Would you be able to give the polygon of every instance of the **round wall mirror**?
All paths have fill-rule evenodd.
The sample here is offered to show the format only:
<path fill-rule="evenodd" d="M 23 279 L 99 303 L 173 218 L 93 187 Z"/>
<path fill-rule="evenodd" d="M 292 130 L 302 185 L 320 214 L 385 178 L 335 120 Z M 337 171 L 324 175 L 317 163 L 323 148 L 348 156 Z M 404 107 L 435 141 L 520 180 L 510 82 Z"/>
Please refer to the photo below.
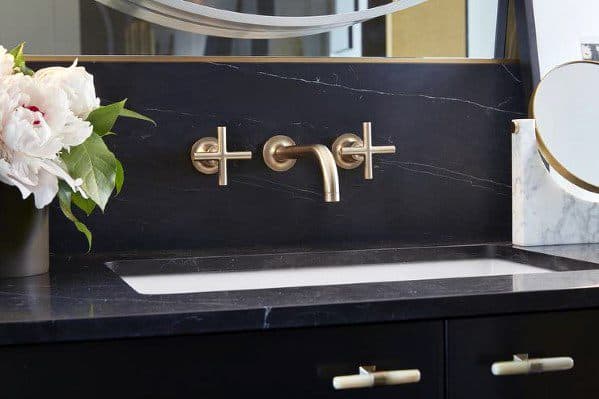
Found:
<path fill-rule="evenodd" d="M 599 63 L 589 62 L 574 62 L 559 66 L 548 73 L 542 80 L 537 87 L 531 101 L 531 113 L 536 122 L 536 135 L 539 151 L 550 174 L 558 184 L 571 193 L 583 199 L 599 203 Z"/>
<path fill-rule="evenodd" d="M 6 48 L 26 41 L 28 54 L 43 55 L 140 56 L 173 56 L 240 57 L 253 56 L 331 58 L 320 62 L 334 62 L 333 58 L 359 57 L 420 58 L 458 58 L 477 63 L 482 59 L 514 59 L 518 57 L 518 45 L 516 30 L 516 8 L 513 0 L 231 0 L 1 0 L 0 25 L 0 39 Z"/>
<path fill-rule="evenodd" d="M 174 0 L 95 0 L 98 2 L 143 20 L 182 31 L 231 38 L 264 39 L 289 38 L 307 36 L 325 32 L 337 28 L 344 27 L 419 5 L 428 0 L 399 0 L 386 4 L 360 10 L 323 15 L 293 17 L 289 16 L 277 16 L 238 12 L 201 4 L 204 1 Z"/>

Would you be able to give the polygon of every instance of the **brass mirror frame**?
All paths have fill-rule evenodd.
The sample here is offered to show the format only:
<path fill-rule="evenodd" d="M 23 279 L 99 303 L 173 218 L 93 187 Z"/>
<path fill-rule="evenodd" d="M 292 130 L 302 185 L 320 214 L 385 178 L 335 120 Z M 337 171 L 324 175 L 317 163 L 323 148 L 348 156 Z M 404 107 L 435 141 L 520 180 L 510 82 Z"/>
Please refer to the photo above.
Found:
<path fill-rule="evenodd" d="M 540 154 L 547 163 L 553 169 L 569 182 L 580 188 L 595 194 L 599 194 L 599 186 L 593 184 L 584 180 L 568 170 L 552 153 L 547 146 L 543 139 L 541 132 L 539 131 L 538 124 L 535 124 L 535 132 L 538 149 Z M 543 82 L 543 80 L 541 80 L 532 93 L 529 105 L 529 114 L 531 118 L 536 120 L 534 105 L 537 93 Z M 559 65 L 549 71 L 545 76 L 549 75 L 553 72 L 563 67 L 574 64 L 595 64 L 599 69 L 599 63 L 592 61 L 574 61 Z"/>

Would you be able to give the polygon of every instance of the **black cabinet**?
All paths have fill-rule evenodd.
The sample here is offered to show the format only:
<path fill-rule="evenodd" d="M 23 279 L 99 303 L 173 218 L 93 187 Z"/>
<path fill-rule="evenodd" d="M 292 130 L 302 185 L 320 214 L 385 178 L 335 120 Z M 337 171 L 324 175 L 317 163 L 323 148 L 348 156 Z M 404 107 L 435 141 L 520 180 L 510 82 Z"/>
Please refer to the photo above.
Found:
<path fill-rule="evenodd" d="M 11 398 L 38 398 L 42 395 L 65 398 L 181 398 L 194 397 L 217 398 L 346 398 L 503 399 L 599 398 L 599 339 L 599 310 L 578 311 L 448 320 L 396 323 L 343 327 L 313 328 L 190 336 L 162 337 L 90 342 L 10 346 L 0 347 L 0 372 L 3 377 L 3 396 Z M 334 376 L 358 373 L 358 367 L 376 365 L 378 370 L 420 369 L 420 383 L 336 391 L 331 384 Z M 513 355 L 523 353 L 536 358 L 565 356 L 574 358 L 574 369 L 530 375 L 494 376 L 490 366 L 496 361 L 510 361 Z"/>
<path fill-rule="evenodd" d="M 444 354 L 443 321 L 360 326 L 287 330 L 243 333 L 135 339 L 109 341 L 1 347 L 0 352 L 0 367 L 3 383 L 3 397 L 26 398 L 54 397 L 69 398 L 200 398 L 377 398 L 414 398 L 443 399 Z M 360 365 L 376 365 L 379 370 L 406 369 L 419 369 L 423 378 L 415 384 L 335 391 L 332 386 L 332 378 L 336 375 L 356 374 Z"/>
<path fill-rule="evenodd" d="M 522 315 L 455 320 L 447 321 L 447 341 L 448 399 L 490 398 L 515 399 L 521 398 L 532 399 L 566 398 L 571 399 L 599 397 L 599 341 L 596 337 L 599 333 L 599 311 L 576 311 L 572 312 Z M 544 357 L 567 356 L 574 358 L 574 369 L 538 374 L 507 376 L 494 376 L 491 372 L 491 366 L 494 361 L 511 360 L 512 354 L 528 353 L 532 358 Z"/>

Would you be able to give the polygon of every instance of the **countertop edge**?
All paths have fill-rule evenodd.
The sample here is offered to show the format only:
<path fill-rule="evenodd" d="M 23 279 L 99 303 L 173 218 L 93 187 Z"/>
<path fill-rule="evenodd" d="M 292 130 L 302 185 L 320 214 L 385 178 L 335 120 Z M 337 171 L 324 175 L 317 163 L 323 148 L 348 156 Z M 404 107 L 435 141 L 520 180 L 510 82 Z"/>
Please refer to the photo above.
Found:
<path fill-rule="evenodd" d="M 327 304 L 253 308 L 249 309 L 219 310 L 203 312 L 188 312 L 112 317 L 84 318 L 2 323 L 0 335 L 0 346 L 109 340 L 223 333 L 234 333 L 333 326 L 348 326 L 364 324 L 454 319 L 468 317 L 489 317 L 527 313 L 571 311 L 586 310 L 599 307 L 599 288 L 578 288 L 574 289 L 438 297 Z M 464 300 L 470 301 L 470 307 L 464 308 Z"/>

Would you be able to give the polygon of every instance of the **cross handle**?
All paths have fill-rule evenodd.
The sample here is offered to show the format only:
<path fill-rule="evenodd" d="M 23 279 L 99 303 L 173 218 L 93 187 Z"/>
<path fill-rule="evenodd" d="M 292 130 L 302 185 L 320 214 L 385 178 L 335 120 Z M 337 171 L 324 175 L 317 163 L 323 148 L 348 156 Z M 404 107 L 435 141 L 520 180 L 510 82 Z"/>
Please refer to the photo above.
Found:
<path fill-rule="evenodd" d="M 396 152 L 396 148 L 394 145 L 376 146 L 372 145 L 372 126 L 371 122 L 363 122 L 363 139 L 352 133 L 344 134 L 338 137 L 333 144 L 332 148 L 335 159 L 338 166 L 345 169 L 354 169 L 364 163 L 364 179 L 373 179 L 373 160 L 372 156 L 376 154 L 392 154 Z"/>
<path fill-rule="evenodd" d="M 248 160 L 252 158 L 252 151 L 229 152 L 227 149 L 227 134 L 225 126 L 218 126 L 217 138 L 211 137 L 204 137 L 194 143 L 191 150 L 191 160 L 194 167 L 203 174 L 212 174 L 219 173 L 219 178 L 218 182 L 220 186 L 226 186 L 228 183 L 228 168 L 227 164 L 228 160 Z"/>

